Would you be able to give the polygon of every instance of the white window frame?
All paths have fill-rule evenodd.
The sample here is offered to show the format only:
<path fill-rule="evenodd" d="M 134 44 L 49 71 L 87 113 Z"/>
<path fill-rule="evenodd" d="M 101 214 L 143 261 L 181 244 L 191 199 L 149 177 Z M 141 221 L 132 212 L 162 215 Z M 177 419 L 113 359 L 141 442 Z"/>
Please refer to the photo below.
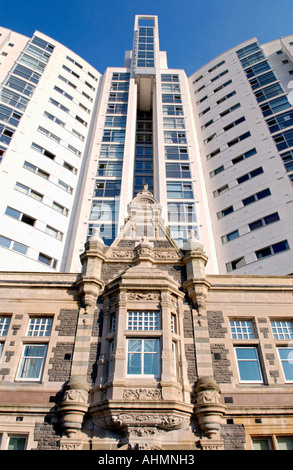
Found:
<path fill-rule="evenodd" d="M 155 337 L 151 336 L 149 337 L 143 336 L 145 337 L 127 337 L 127 349 L 126 372 L 126 376 L 136 378 L 141 377 L 139 378 L 145 377 L 143 378 L 157 379 L 161 376 L 161 362 L 160 358 L 161 354 L 161 342 L 160 337 Z M 142 348 L 140 353 L 141 359 L 140 364 L 141 368 L 141 372 L 136 374 L 137 373 L 132 373 L 128 372 L 129 368 L 129 361 L 131 350 L 130 352 L 129 348 L 130 341 L 141 341 Z M 157 366 L 157 373 L 152 373 L 150 374 L 144 373 L 145 357 L 146 354 L 156 354 Z M 149 353 L 145 351 L 145 342 L 151 340 L 156 341 L 157 347 L 157 351 L 153 353 Z M 132 352 L 132 354 L 134 353 L 136 352 Z"/>
<path fill-rule="evenodd" d="M 255 345 L 248 346 L 246 345 L 234 345 L 234 349 L 235 357 L 237 368 L 239 380 L 239 383 L 247 383 L 262 384 L 264 383 L 260 360 L 257 346 Z M 256 359 L 243 359 L 243 363 L 245 361 L 249 362 L 249 361 L 253 362 L 257 364 L 259 373 L 260 379 L 250 379 L 244 380 L 246 379 L 241 379 L 239 364 L 242 360 L 237 357 L 237 349 L 254 349 L 254 350 L 256 354 Z"/>
<path fill-rule="evenodd" d="M 47 344 L 41 343 L 27 343 L 23 345 L 23 348 L 22 353 L 17 372 L 16 379 L 17 381 L 30 382 L 40 382 L 42 377 L 45 362 L 47 354 Z M 38 358 L 42 360 L 39 368 L 38 375 L 39 376 L 33 377 L 27 377 L 23 376 L 23 372 L 22 371 L 24 368 L 25 358 L 28 357 L 28 361 L 33 359 L 34 358 Z M 25 352 L 27 347 L 42 347 L 44 348 L 44 352 L 42 356 L 29 356 L 25 356 Z"/>
<path fill-rule="evenodd" d="M 50 336 L 52 327 L 53 320 L 52 317 L 48 316 L 49 317 L 30 317 L 27 332 L 27 336 L 32 337 L 46 337 Z"/>
<path fill-rule="evenodd" d="M 293 383 L 293 378 L 290 380 L 286 378 L 285 370 L 284 370 L 283 366 L 283 362 L 289 362 L 293 368 L 293 347 L 289 347 L 283 346 L 284 347 L 279 346 L 278 348 L 277 346 L 278 354 L 279 358 L 283 375 L 283 376 L 285 383 Z M 280 354 L 280 350 L 291 350 L 291 352 L 289 352 L 290 358 L 285 360 L 286 359 L 282 359 Z"/>

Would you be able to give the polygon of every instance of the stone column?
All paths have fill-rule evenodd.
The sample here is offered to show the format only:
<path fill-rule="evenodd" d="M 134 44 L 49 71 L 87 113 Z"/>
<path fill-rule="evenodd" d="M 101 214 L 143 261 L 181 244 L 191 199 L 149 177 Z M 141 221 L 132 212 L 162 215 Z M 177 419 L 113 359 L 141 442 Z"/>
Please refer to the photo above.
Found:
<path fill-rule="evenodd" d="M 99 237 L 92 236 L 85 245 L 85 251 L 81 256 L 82 268 L 82 272 L 77 282 L 81 298 L 81 305 L 76 332 L 71 371 L 71 377 L 65 385 L 63 398 L 59 406 L 63 428 L 67 437 L 71 438 L 75 433 L 81 429 L 84 416 L 88 408 L 88 395 L 89 387 L 88 371 L 92 328 L 97 299 L 103 284 L 101 280 L 101 270 L 103 261 L 104 243 Z"/>

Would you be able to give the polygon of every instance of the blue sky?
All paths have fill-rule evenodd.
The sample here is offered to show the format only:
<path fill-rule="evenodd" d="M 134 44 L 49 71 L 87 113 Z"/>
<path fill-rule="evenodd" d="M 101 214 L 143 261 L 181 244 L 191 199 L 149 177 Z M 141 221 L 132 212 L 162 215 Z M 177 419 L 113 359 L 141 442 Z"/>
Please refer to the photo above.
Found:
<path fill-rule="evenodd" d="M 81 0 L 52 0 L 48 1 L 26 0 L 14 0 L 10 7 L 1 6 L 0 25 L 30 37 L 36 29 L 63 44 L 84 58 L 102 73 L 109 66 L 123 66 L 125 50 L 131 49 L 135 14 L 159 15 L 160 48 L 167 51 L 168 66 L 174 68 L 183 68 L 190 75 L 218 55 L 246 40 L 256 36 L 261 44 L 293 33 L 292 15 L 293 11 L 293 0 L 220 0 Z"/>

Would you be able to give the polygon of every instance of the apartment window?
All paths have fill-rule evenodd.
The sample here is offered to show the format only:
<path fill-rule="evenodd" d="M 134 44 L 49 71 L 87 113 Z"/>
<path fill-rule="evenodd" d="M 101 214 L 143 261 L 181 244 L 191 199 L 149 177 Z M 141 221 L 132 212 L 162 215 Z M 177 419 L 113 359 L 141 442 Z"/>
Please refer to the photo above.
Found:
<path fill-rule="evenodd" d="M 176 75 L 170 74 L 162 74 L 161 77 L 162 82 L 179 82 L 179 77 L 176 73 Z"/>
<path fill-rule="evenodd" d="M 232 163 L 235 164 L 236 164 L 250 157 L 251 156 L 255 155 L 257 152 L 255 148 L 254 148 L 238 156 L 233 159 L 232 158 Z"/>
<path fill-rule="evenodd" d="M 215 89 L 214 90 L 213 89 L 214 93 L 216 93 L 226 87 L 232 83 L 232 80 L 230 80 L 226 82 Z"/>
<path fill-rule="evenodd" d="M 255 221 L 248 224 L 250 230 L 253 231 L 257 229 L 265 226 L 278 221 L 280 220 L 279 214 L 276 212 L 269 215 L 259 219 L 255 220 Z"/>
<path fill-rule="evenodd" d="M 274 136 L 274 139 L 278 150 L 282 150 L 287 148 L 293 146 L 293 131 L 291 130 L 289 131 L 287 131 Z"/>
<path fill-rule="evenodd" d="M 118 208 L 116 205 L 115 201 L 94 201 L 92 204 L 90 215 L 90 219 L 95 220 L 104 220 L 106 221 L 117 220 L 118 216 Z"/>
<path fill-rule="evenodd" d="M 220 78 L 229 72 L 227 71 L 229 70 L 226 70 L 221 73 L 217 75 L 211 79 L 211 82 L 213 82 Z"/>
<path fill-rule="evenodd" d="M 293 326 L 292 321 L 281 320 L 271 321 L 271 326 L 274 338 L 274 339 L 281 340 L 289 340 L 293 339 Z"/>
<path fill-rule="evenodd" d="M 216 197 L 217 197 L 225 192 L 229 189 L 229 186 L 230 185 L 226 184 L 214 191 L 213 192 L 213 196 Z"/>
<path fill-rule="evenodd" d="M 261 167 L 258 168 L 238 178 L 237 179 L 237 183 L 240 184 L 259 175 L 263 173 L 263 168 Z"/>
<path fill-rule="evenodd" d="M 63 64 L 62 68 L 67 71 L 67 72 L 71 74 L 75 77 L 79 79 L 80 77 L 80 75 L 79 75 L 75 72 L 71 70 L 71 69 L 64 65 Z"/>
<path fill-rule="evenodd" d="M 279 355 L 285 380 L 287 382 L 293 382 L 293 348 L 287 347 L 279 347 L 278 350 Z"/>
<path fill-rule="evenodd" d="M 217 213 L 217 218 L 220 219 L 228 215 L 234 211 L 233 206 L 230 206 L 226 208 Z"/>
<path fill-rule="evenodd" d="M 199 237 L 198 227 L 195 225 L 178 225 L 178 222 L 176 226 L 174 226 L 170 225 L 170 234 L 172 238 L 176 243 L 179 248 L 183 248 L 184 243 L 187 241 L 190 236 L 191 232 L 195 237 Z"/>
<path fill-rule="evenodd" d="M 268 246 L 259 250 L 255 252 L 257 259 L 260 259 L 289 250 L 290 249 L 287 239 L 283 241 L 279 242 L 270 246 Z"/>
<path fill-rule="evenodd" d="M 99 158 L 119 159 L 123 159 L 124 151 L 124 145 L 108 145 L 103 144 L 101 146 Z"/>
<path fill-rule="evenodd" d="M 15 219 L 23 222 L 29 225 L 34 226 L 36 219 L 33 218 L 19 211 L 8 206 L 6 209 L 5 214 Z"/>
<path fill-rule="evenodd" d="M 220 153 L 220 148 L 218 148 L 206 156 L 207 161 L 208 160 L 212 158 Z"/>
<path fill-rule="evenodd" d="M 63 237 L 63 233 L 60 231 L 48 225 L 46 225 L 45 232 L 46 233 L 51 236 L 55 238 L 60 241 L 62 241 Z"/>
<path fill-rule="evenodd" d="M 0 142 L 2 142 L 7 145 L 9 145 L 15 131 L 15 130 L 8 127 L 0 124 Z"/>
<path fill-rule="evenodd" d="M 180 93 L 180 85 L 176 83 L 162 83 L 161 88 L 162 86 L 162 92 L 173 93 Z"/>
<path fill-rule="evenodd" d="M 68 143 L 67 147 L 70 151 L 76 155 L 76 156 L 81 157 L 81 151 L 80 151 L 71 145 L 69 144 Z"/>
<path fill-rule="evenodd" d="M 266 61 L 264 61 L 260 63 L 251 67 L 247 68 L 245 71 L 247 78 L 250 78 L 256 75 L 258 75 L 266 71 L 266 70 L 270 70 L 270 66 L 268 62 Z"/>
<path fill-rule="evenodd" d="M 242 346 L 240 347 L 235 347 L 235 351 L 238 369 L 239 377 L 240 382 L 245 383 L 263 383 L 262 375 L 258 353 L 257 349 L 254 345 L 250 347 Z"/>
<path fill-rule="evenodd" d="M 10 317 L 2 316 L 0 316 L 0 336 L 6 336 L 9 328 L 10 322 Z"/>
<path fill-rule="evenodd" d="M 175 198 L 173 199 L 180 198 L 193 198 L 193 194 L 192 185 L 191 183 L 171 182 L 167 182 L 167 198 Z"/>
<path fill-rule="evenodd" d="M 246 264 L 245 257 L 240 257 L 226 264 L 226 268 L 227 272 L 230 272 L 237 269 L 241 269 L 240 268 L 245 266 Z"/>
<path fill-rule="evenodd" d="M 64 77 L 60 75 L 59 74 L 58 78 L 70 86 L 74 89 L 77 89 L 77 86 L 70 81 Z"/>
<path fill-rule="evenodd" d="M 22 54 L 22 55 L 19 59 L 20 62 L 29 67 L 30 67 L 38 72 L 44 73 L 43 72 L 46 66 L 46 64 L 36 58 L 30 56 L 26 54 Z"/>
<path fill-rule="evenodd" d="M 264 55 L 261 50 L 245 58 L 240 61 L 243 67 L 244 68 L 245 68 L 255 63 L 259 62 L 266 57 Z"/>
<path fill-rule="evenodd" d="M 8 104 L 13 107 L 20 109 L 21 111 L 25 111 L 26 108 L 29 102 L 29 99 L 22 96 L 14 92 L 4 88 L 0 91 L 0 100 L 3 102 Z"/>
<path fill-rule="evenodd" d="M 182 116 L 183 114 L 183 108 L 182 106 L 170 105 L 163 105 L 163 115 L 167 115 Z"/>
<path fill-rule="evenodd" d="M 43 197 L 41 194 L 33 190 L 22 184 L 17 182 L 15 186 L 15 189 L 20 192 L 29 196 L 39 201 L 42 201 Z"/>
<path fill-rule="evenodd" d="M 94 234 L 95 233 L 99 233 L 99 236 L 103 239 L 104 243 L 108 246 L 112 244 L 117 234 L 117 225 L 113 224 L 105 223 L 101 224 L 89 224 L 88 229 L 88 235 L 90 236 Z"/>
<path fill-rule="evenodd" d="M 231 320 L 230 323 L 231 334 L 233 339 L 253 339 L 254 337 L 254 333 L 253 326 L 251 321 L 243 320 Z"/>
<path fill-rule="evenodd" d="M 241 106 L 240 103 L 238 103 L 234 105 L 224 111 L 220 113 L 220 117 L 223 117 L 228 114 L 239 108 Z"/>
<path fill-rule="evenodd" d="M 242 200 L 243 205 L 245 206 L 262 199 L 271 195 L 271 192 L 269 188 L 267 188 L 263 190 Z"/>
<path fill-rule="evenodd" d="M 186 163 L 166 163 L 166 177 L 169 178 L 181 178 L 185 179 L 186 178 L 191 178 L 190 166 Z"/>
<path fill-rule="evenodd" d="M 71 57 L 67 56 L 66 55 L 66 59 L 70 61 L 81 69 L 83 68 L 83 66 L 73 59 Z"/>
<path fill-rule="evenodd" d="M 36 337 L 50 336 L 51 332 L 52 322 L 52 318 L 48 317 L 41 317 L 43 318 L 35 317 L 31 317 L 29 321 L 28 331 L 27 332 L 27 336 L 38 336 Z"/>
<path fill-rule="evenodd" d="M 66 92 L 60 88 L 56 86 L 54 86 L 54 90 L 58 92 L 59 93 L 64 96 L 71 101 L 73 100 L 73 97 Z"/>
<path fill-rule="evenodd" d="M 221 98 L 217 101 L 217 105 L 227 100 L 233 96 L 236 95 L 236 91 L 235 90 L 233 91 Z"/>
<path fill-rule="evenodd" d="M 57 143 L 60 143 L 61 139 L 51 132 L 40 126 L 38 127 L 38 131 L 45 135 L 46 136 L 53 140 Z"/>
<path fill-rule="evenodd" d="M 16 127 L 18 126 L 19 122 L 22 117 L 22 114 L 18 112 L 17 112 L 10 108 L 6 106 L 2 105 L 0 105 L 0 120 L 1 120 Z"/>
<path fill-rule="evenodd" d="M 289 172 L 293 171 L 293 150 L 290 150 L 280 155 L 283 161 L 286 171 Z"/>
<path fill-rule="evenodd" d="M 57 265 L 57 260 L 54 259 L 42 253 L 39 253 L 38 257 L 38 261 L 42 263 L 55 269 Z"/>
<path fill-rule="evenodd" d="M 223 130 L 226 131 L 227 131 L 236 126 L 240 124 L 245 121 L 245 117 L 242 117 L 224 127 Z"/>
<path fill-rule="evenodd" d="M 55 47 L 55 46 L 40 38 L 36 36 L 34 36 L 32 40 L 32 43 L 36 44 L 39 47 L 45 50 L 51 54 L 53 51 Z"/>
<path fill-rule="evenodd" d="M 120 194 L 121 185 L 121 181 L 113 181 L 108 180 L 104 181 L 96 181 L 96 186 L 94 192 L 94 196 L 97 197 L 112 197 L 119 196 Z"/>
<path fill-rule="evenodd" d="M 70 194 L 74 193 L 73 192 L 73 188 L 71 186 L 64 182 L 60 180 L 59 179 L 57 185 L 62 189 Z"/>
<path fill-rule="evenodd" d="M 265 117 L 291 107 L 291 105 L 288 100 L 286 96 L 282 96 L 282 97 L 272 100 L 260 106 L 262 112 Z"/>
<path fill-rule="evenodd" d="M 54 201 L 53 200 L 52 207 L 53 209 L 62 214 L 66 216 L 68 215 L 69 211 L 67 208 L 58 203 Z"/>
<path fill-rule="evenodd" d="M 252 43 L 236 51 L 237 54 L 239 59 L 240 59 L 254 52 L 259 50 L 260 48 L 257 42 Z"/>
<path fill-rule="evenodd" d="M 189 158 L 188 151 L 187 147 L 170 146 L 165 146 L 165 158 L 168 160 L 188 160 Z"/>
<path fill-rule="evenodd" d="M 184 118 L 169 117 L 165 117 L 164 116 L 163 121 L 164 128 L 169 129 L 185 129 L 185 125 Z"/>
<path fill-rule="evenodd" d="M 279 83 L 278 83 L 271 85 L 264 88 L 256 92 L 255 93 L 256 98 L 259 103 L 263 101 L 267 100 L 277 95 L 283 94 L 285 92 L 284 91 Z"/>
<path fill-rule="evenodd" d="M 21 254 L 26 255 L 26 253 L 28 249 L 28 247 L 22 244 L 12 240 L 6 237 L 0 235 L 0 246 L 5 247 L 3 248 L 11 249 L 11 250 Z"/>
<path fill-rule="evenodd" d="M 17 435 L 13 435 L 9 436 L 7 447 L 7 450 L 17 450 L 17 451 L 26 449 L 27 441 L 27 436 Z"/>
<path fill-rule="evenodd" d="M 28 381 L 40 381 L 42 373 L 46 355 L 47 345 L 38 344 L 34 345 L 29 343 L 28 345 L 24 345 L 20 363 L 17 375 L 17 380 Z"/>
<path fill-rule="evenodd" d="M 106 113 L 109 114 L 121 114 L 126 115 L 127 113 L 127 104 L 123 104 L 119 103 L 113 104 L 109 103 L 107 107 L 107 109 Z"/>
<path fill-rule="evenodd" d="M 239 232 L 240 231 L 236 230 L 229 233 L 228 234 L 221 237 L 222 244 L 225 244 L 239 237 Z"/>
<path fill-rule="evenodd" d="M 110 92 L 109 95 L 109 102 L 127 102 L 128 100 L 128 93 L 126 92 Z"/>
<path fill-rule="evenodd" d="M 67 113 L 69 113 L 69 109 L 57 101 L 52 98 L 51 99 L 50 97 L 49 102 L 52 104 L 58 108 L 59 108 L 63 111 Z"/>
<path fill-rule="evenodd" d="M 164 141 L 165 143 L 180 144 L 185 144 L 187 143 L 186 134 L 181 132 L 171 131 L 165 131 L 164 134 Z"/>
<path fill-rule="evenodd" d="M 224 171 L 224 165 L 222 165 L 220 166 L 214 170 L 209 173 L 210 177 L 211 178 L 215 176 L 223 171 Z"/>
<path fill-rule="evenodd" d="M 250 84 L 253 90 L 254 90 L 261 87 L 266 85 L 277 80 L 276 77 L 273 72 L 270 71 L 260 76 L 250 80 Z"/>
<path fill-rule="evenodd" d="M 41 76 L 41 75 L 22 65 L 18 64 L 16 64 L 16 65 L 12 71 L 12 73 L 21 77 L 37 85 Z"/>
<path fill-rule="evenodd" d="M 195 203 L 191 203 L 173 202 L 167 204 L 168 208 L 168 218 L 169 222 L 180 222 L 193 223 L 197 222 Z"/>
<path fill-rule="evenodd" d="M 9 75 L 4 84 L 4 85 L 30 97 L 32 96 L 36 87 L 33 85 L 19 78 Z"/>
<path fill-rule="evenodd" d="M 160 372 L 159 361 L 160 340 L 157 338 L 141 338 L 137 339 L 127 339 L 127 374 L 130 375 L 141 376 L 158 377 Z"/>
<path fill-rule="evenodd" d="M 30 163 L 25 161 L 23 167 L 28 170 L 34 173 L 43 178 L 48 180 L 50 175 L 34 165 Z"/>
<path fill-rule="evenodd" d="M 105 127 L 126 127 L 126 116 L 106 116 L 105 121 Z"/>
<path fill-rule="evenodd" d="M 287 112 L 272 118 L 266 121 L 268 126 L 271 133 L 273 133 L 279 130 L 289 127 L 293 125 L 293 111 L 289 111 Z"/>
<path fill-rule="evenodd" d="M 103 142 L 124 142 L 125 140 L 125 130 L 115 130 L 107 131 L 109 130 L 104 130 L 103 136 L 102 139 Z"/>
<path fill-rule="evenodd" d="M 212 124 L 213 124 L 214 120 L 213 122 L 213 119 L 209 120 L 208 122 L 201 126 L 202 131 L 203 130 L 208 127 Z"/>
<path fill-rule="evenodd" d="M 162 96 L 162 102 L 165 103 L 181 103 L 181 95 L 177 94 L 169 94 L 163 93 Z"/>
<path fill-rule="evenodd" d="M 46 111 L 44 112 L 44 116 L 46 116 L 46 117 L 62 127 L 65 127 L 65 123 L 58 118 L 54 116 Z"/>
<path fill-rule="evenodd" d="M 97 176 L 121 176 L 122 174 L 122 162 L 101 161 L 100 161 L 98 165 Z M 148 164 L 151 165 L 151 163 Z"/>
<path fill-rule="evenodd" d="M 127 330 L 160 330 L 160 311 L 129 311 L 127 317 Z"/>

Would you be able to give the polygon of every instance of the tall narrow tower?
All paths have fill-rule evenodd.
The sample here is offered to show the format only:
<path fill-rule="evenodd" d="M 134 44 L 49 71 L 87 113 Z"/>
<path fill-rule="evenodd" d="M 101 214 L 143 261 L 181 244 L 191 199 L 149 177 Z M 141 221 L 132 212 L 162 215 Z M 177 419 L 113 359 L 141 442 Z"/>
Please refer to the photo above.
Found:
<path fill-rule="evenodd" d="M 67 270 L 77 270 L 79 266 L 78 255 L 82 251 L 84 240 L 96 230 L 108 245 L 112 242 L 127 216 L 127 206 L 135 195 L 147 184 L 149 189 L 162 206 L 162 212 L 171 235 L 180 248 L 184 245 L 191 233 L 201 239 L 209 256 L 209 269 L 212 273 L 217 270 L 208 208 L 194 122 L 193 111 L 188 79 L 183 70 L 168 69 L 166 52 L 160 51 L 159 43 L 158 18 L 154 16 L 135 16 L 133 49 L 125 53 L 125 63 L 123 68 L 108 68 L 102 80 L 95 128 L 88 157 L 88 171 L 83 194 L 80 200 L 79 213 L 75 221 L 71 248 L 68 254 Z"/>

